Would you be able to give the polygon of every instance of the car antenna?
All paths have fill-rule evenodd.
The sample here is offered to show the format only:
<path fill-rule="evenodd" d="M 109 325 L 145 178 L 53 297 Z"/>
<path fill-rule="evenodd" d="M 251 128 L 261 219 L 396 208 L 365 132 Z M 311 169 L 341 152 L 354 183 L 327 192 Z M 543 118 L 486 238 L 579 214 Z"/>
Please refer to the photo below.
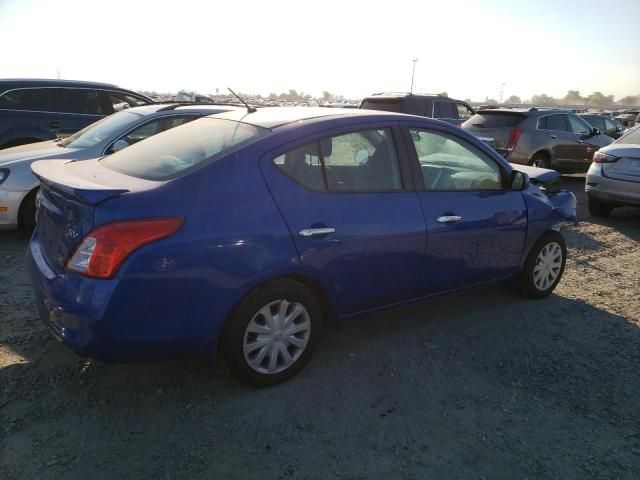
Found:
<path fill-rule="evenodd" d="M 228 89 L 232 94 L 234 96 L 243 104 L 246 106 L 248 114 L 249 113 L 253 113 L 257 111 L 255 107 L 252 107 L 243 99 L 230 88 L 228 86 Z"/>

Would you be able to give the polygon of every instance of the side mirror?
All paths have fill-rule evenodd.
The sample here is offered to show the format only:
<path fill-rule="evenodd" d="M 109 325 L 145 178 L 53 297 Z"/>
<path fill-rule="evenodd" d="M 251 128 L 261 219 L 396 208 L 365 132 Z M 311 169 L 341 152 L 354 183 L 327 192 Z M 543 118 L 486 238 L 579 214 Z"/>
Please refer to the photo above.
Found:
<path fill-rule="evenodd" d="M 367 164 L 369 159 L 369 155 L 367 151 L 365 150 L 358 150 L 355 156 L 355 160 L 358 165 L 365 165 Z"/>
<path fill-rule="evenodd" d="M 512 170 L 511 175 L 511 189 L 514 191 L 521 191 L 526 189 L 529 185 L 529 177 L 526 173 L 515 170 Z"/>
<path fill-rule="evenodd" d="M 126 140 L 122 139 L 119 139 L 113 144 L 109 150 L 109 153 L 114 153 L 119 151 L 129 146 L 129 144 Z"/>
<path fill-rule="evenodd" d="M 593 127 L 591 131 L 591 135 L 593 136 L 600 135 L 601 133 L 600 129 L 595 127 Z"/>

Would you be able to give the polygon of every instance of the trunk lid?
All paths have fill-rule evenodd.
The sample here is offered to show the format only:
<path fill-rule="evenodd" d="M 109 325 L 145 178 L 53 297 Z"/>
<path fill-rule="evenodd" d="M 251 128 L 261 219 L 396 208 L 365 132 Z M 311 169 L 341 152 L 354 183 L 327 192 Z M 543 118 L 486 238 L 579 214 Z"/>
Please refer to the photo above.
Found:
<path fill-rule="evenodd" d="M 57 272 L 62 272 L 69 256 L 78 244 L 94 227 L 94 214 L 96 206 L 107 199 L 141 189 L 145 183 L 155 183 L 141 180 L 111 171 L 99 165 L 97 160 L 92 161 L 74 162 L 63 160 L 46 160 L 33 163 L 32 170 L 42 183 L 36 200 L 37 208 L 36 218 L 37 222 L 35 235 L 40 243 L 41 250 L 48 264 Z"/>
<path fill-rule="evenodd" d="M 612 163 L 603 163 L 602 168 L 604 175 L 609 178 L 626 181 L 640 182 L 640 146 L 636 145 L 622 144 L 610 146 L 601 152 L 618 157 L 620 158 Z"/>

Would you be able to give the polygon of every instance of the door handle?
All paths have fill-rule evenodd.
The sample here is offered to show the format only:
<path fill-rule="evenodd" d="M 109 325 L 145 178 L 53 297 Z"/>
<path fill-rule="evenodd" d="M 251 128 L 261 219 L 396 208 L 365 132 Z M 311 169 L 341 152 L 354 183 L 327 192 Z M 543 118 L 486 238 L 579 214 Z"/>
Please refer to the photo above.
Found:
<path fill-rule="evenodd" d="M 58 129 L 60 126 L 59 122 L 53 121 L 48 124 L 48 126 L 52 129 Z"/>
<path fill-rule="evenodd" d="M 454 223 L 458 222 L 462 220 L 462 216 L 452 215 L 444 215 L 446 216 L 441 216 L 437 218 L 437 222 L 447 224 Z"/>
<path fill-rule="evenodd" d="M 553 139 L 557 139 L 557 135 L 551 135 L 549 136 Z"/>
<path fill-rule="evenodd" d="M 310 228 L 302 229 L 298 232 L 300 236 L 307 237 L 325 236 L 336 232 L 335 228 L 329 227 L 322 227 L 320 228 Z"/>

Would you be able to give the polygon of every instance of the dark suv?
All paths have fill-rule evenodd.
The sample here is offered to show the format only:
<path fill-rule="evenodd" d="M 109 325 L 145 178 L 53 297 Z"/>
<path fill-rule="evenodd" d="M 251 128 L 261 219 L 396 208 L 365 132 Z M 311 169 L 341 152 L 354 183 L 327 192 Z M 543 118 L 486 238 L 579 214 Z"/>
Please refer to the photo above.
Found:
<path fill-rule="evenodd" d="M 153 103 L 153 100 L 143 95 L 108 84 L 78 81 L 23 79 L 0 80 L 0 149 L 8 147 L 67 136 L 104 117 L 125 108 Z"/>
<path fill-rule="evenodd" d="M 379 110 L 417 115 L 441 120 L 456 125 L 460 124 L 475 114 L 474 109 L 465 102 L 438 95 L 425 95 L 405 93 L 379 93 L 365 98 L 361 103 L 360 108 L 364 109 Z"/>
<path fill-rule="evenodd" d="M 601 133 L 599 129 L 593 127 L 580 117 L 568 111 L 559 109 L 522 109 L 496 108 L 485 110 L 480 110 L 471 118 L 462 124 L 462 128 L 475 135 L 490 145 L 510 162 L 568 171 L 586 171 L 591 163 L 594 151 L 613 142 L 611 138 Z"/>

